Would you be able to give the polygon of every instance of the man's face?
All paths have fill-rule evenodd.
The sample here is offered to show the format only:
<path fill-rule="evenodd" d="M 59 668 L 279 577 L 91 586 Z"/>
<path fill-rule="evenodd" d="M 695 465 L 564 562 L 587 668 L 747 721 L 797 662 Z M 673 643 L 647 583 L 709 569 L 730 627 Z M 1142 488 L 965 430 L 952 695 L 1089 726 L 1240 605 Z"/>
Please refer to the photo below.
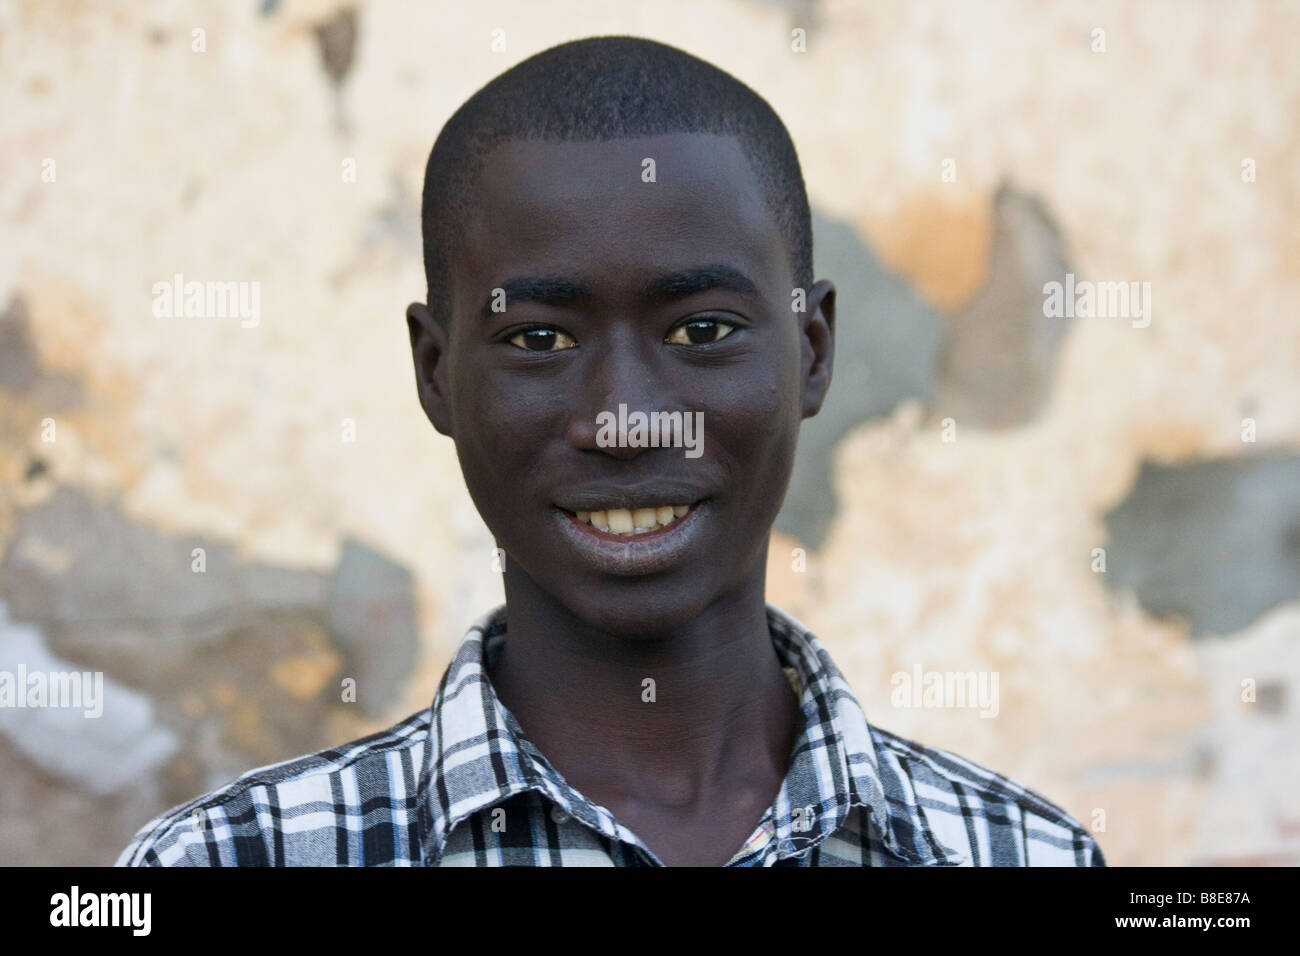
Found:
<path fill-rule="evenodd" d="M 789 481 L 800 420 L 819 409 L 829 375 L 829 331 L 811 333 L 824 340 L 826 374 L 817 375 L 817 346 L 809 346 L 808 316 L 793 313 L 790 256 L 738 139 L 729 136 L 675 134 L 604 142 L 508 141 L 487 159 L 473 197 L 461 244 L 451 252 L 453 314 L 443 318 L 433 383 L 421 393 L 434 424 L 453 436 L 469 493 L 507 558 L 507 586 L 536 587 L 584 623 L 614 633 L 654 633 L 682 625 L 755 573 L 761 585 L 768 536 Z M 628 413 L 677 412 L 702 426 L 702 454 L 677 447 L 605 447 L 601 413 L 617 417 L 622 404 Z M 809 291 L 823 329 L 833 323 L 833 293 Z M 643 181 L 644 160 L 654 160 L 654 182 Z"/>

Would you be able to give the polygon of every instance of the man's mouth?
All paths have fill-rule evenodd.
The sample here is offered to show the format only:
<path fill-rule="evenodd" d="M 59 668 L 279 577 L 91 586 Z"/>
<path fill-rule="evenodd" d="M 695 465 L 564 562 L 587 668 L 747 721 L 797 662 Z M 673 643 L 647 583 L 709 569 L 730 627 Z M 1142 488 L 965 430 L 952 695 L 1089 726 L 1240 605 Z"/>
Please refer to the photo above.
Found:
<path fill-rule="evenodd" d="M 590 525 L 600 531 L 620 536 L 635 537 L 670 527 L 689 513 L 693 505 L 660 505 L 631 508 L 613 508 L 591 511 L 577 511 L 574 515 L 579 522 Z"/>
<path fill-rule="evenodd" d="M 599 572 L 619 576 L 642 576 L 667 571 L 677 566 L 701 546 L 707 525 L 700 522 L 708 517 L 710 499 L 702 498 L 689 504 L 670 504 L 651 498 L 646 504 L 635 507 L 608 507 L 591 510 L 574 510 L 558 505 L 554 506 L 561 534 L 575 546 L 587 564 Z M 574 506 L 602 504 L 599 497 L 568 503 Z"/>

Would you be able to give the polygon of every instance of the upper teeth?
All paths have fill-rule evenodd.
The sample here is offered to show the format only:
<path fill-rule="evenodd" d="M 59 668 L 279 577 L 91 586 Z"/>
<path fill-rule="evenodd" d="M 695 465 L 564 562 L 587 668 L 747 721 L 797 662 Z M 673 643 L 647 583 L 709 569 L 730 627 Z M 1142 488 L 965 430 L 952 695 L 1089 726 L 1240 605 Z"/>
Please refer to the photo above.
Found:
<path fill-rule="evenodd" d="M 584 523 L 589 523 L 602 531 L 623 535 L 632 535 L 645 533 L 667 525 L 687 514 L 691 506 L 686 505 L 643 507 L 631 509 L 610 509 L 590 512 L 584 511 L 576 512 L 577 518 Z"/>

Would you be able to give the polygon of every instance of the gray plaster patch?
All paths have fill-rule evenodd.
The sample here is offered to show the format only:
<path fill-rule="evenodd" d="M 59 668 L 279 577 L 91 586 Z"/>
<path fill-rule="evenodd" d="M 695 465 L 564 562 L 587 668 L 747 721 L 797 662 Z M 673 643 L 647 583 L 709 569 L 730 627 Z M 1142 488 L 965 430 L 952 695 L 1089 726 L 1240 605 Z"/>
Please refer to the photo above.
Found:
<path fill-rule="evenodd" d="M 820 414 L 802 423 L 798 450 L 788 493 L 774 527 L 814 547 L 820 547 L 837 506 L 830 480 L 831 459 L 838 442 L 857 425 L 890 414 L 897 404 L 907 398 L 930 399 L 944 327 L 937 311 L 924 302 L 905 280 L 888 270 L 848 225 L 814 215 L 815 276 L 832 280 L 836 287 L 836 338 L 832 384 Z"/>
<path fill-rule="evenodd" d="M 22 296 L 15 293 L 0 316 L 0 389 L 23 394 L 35 406 L 52 411 L 74 407 L 83 403 L 81 383 L 66 374 L 45 372 L 41 369 L 39 355 L 31 339 L 27 305 Z"/>
<path fill-rule="evenodd" d="M 97 672 L 84 670 L 51 654 L 36 626 L 10 621 L 4 602 L 0 602 L 0 732 L 28 759 L 48 773 L 101 796 L 121 791 L 164 765 L 180 747 L 176 734 L 156 721 L 151 699 Z"/>
<path fill-rule="evenodd" d="M 1217 460 L 1170 466 L 1145 461 L 1130 496 L 1104 517 L 1108 532 L 1106 584 L 1113 590 L 1132 588 L 1146 612 L 1156 616 L 1175 616 L 1186 620 L 1193 636 L 1225 635 L 1241 630 L 1275 605 L 1300 599 L 1300 456 L 1276 455 L 1251 459 Z"/>
<path fill-rule="evenodd" d="M 1060 235 L 1039 201 L 1004 184 L 995 196 L 993 237 L 988 281 L 968 306 L 946 317 L 923 300 L 905 280 L 887 269 L 849 226 L 814 214 L 815 274 L 833 280 L 837 289 L 837 324 L 833 382 L 821 414 L 803 423 L 791 485 L 775 527 L 814 547 L 820 546 L 838 506 L 829 478 L 835 446 L 853 427 L 890 414 L 901 400 L 919 398 L 933 413 L 976 427 L 1001 428 L 1023 425 L 1039 414 L 1050 396 L 1056 356 L 1068 327 L 1066 320 L 1044 317 L 1042 285 L 1062 277 L 1067 269 Z"/>
<path fill-rule="evenodd" d="M 350 676 L 359 677 L 358 701 L 370 715 L 380 716 L 414 666 L 419 649 L 412 580 L 406 569 L 355 541 L 345 542 L 338 567 L 327 574 L 248 561 L 226 543 L 199 535 L 170 537 L 125 516 L 114 505 L 95 501 L 78 489 L 60 486 L 44 505 L 18 513 L 12 543 L 0 561 L 0 594 L 15 619 L 37 624 L 55 653 L 107 670 L 134 687 L 151 688 L 165 675 L 164 686 L 183 685 L 202 659 L 195 654 L 217 653 L 224 659 L 237 650 L 243 665 L 228 672 L 229 680 L 248 687 L 263 681 L 271 649 L 290 655 L 301 652 L 295 628 L 314 624 L 328 631 L 345 657 Z M 224 664 L 203 664 L 205 676 L 227 670 Z M 195 549 L 202 549 L 205 571 L 194 571 Z"/>
<path fill-rule="evenodd" d="M 329 584 L 328 621 L 331 637 L 348 653 L 357 683 L 357 702 L 369 716 L 382 718 L 387 701 L 399 691 L 415 664 L 418 648 L 413 582 L 409 571 L 356 541 L 347 540 Z"/>
<path fill-rule="evenodd" d="M 1051 281 L 1061 281 L 1067 271 L 1061 236 L 1038 201 L 1004 184 L 994 198 L 994 221 L 987 283 L 969 304 L 947 318 L 947 334 L 941 362 L 939 391 L 934 404 L 935 415 L 953 418 L 958 424 L 987 428 L 1010 428 L 1028 423 L 1040 413 L 1050 396 L 1057 352 L 1072 320 L 1045 317 L 1043 285 Z"/>
<path fill-rule="evenodd" d="M 0 562 L 0 599 L 7 600 L 13 619 L 35 622 L 61 654 L 79 645 L 112 645 L 122 657 L 142 656 L 140 667 L 156 665 L 159 654 L 184 653 L 186 648 L 230 630 L 265 610 L 322 606 L 325 599 L 324 575 L 246 561 L 226 543 L 200 535 L 169 537 L 122 514 L 114 505 L 94 500 L 78 489 L 60 486 L 44 504 L 17 514 L 12 544 Z M 195 549 L 202 549 L 206 571 L 194 572 Z"/>
<path fill-rule="evenodd" d="M 14 295 L 5 310 L 0 313 L 0 388 L 22 393 L 34 383 L 39 373 L 37 358 L 30 338 L 25 301 L 18 295 Z"/>
<path fill-rule="evenodd" d="M 83 698 L 65 706 L 0 707 L 0 858 L 49 863 L 112 862 L 133 831 L 157 812 L 221 785 L 249 769 L 310 753 L 339 742 L 328 737 L 331 718 L 352 707 L 340 697 L 340 678 L 358 676 L 357 701 L 372 716 L 381 716 L 414 667 L 417 647 L 410 575 L 356 541 L 345 544 L 339 567 L 326 574 L 248 561 L 227 543 L 198 535 L 167 536 L 74 488 L 61 487 L 41 505 L 18 512 L 0 567 L 0 672 L 46 674 L 52 702 L 55 677 L 65 694 L 79 687 Z M 208 569 L 201 575 L 191 571 L 193 547 L 204 547 Z M 68 819 L 97 821 L 91 830 L 68 828 Z M 0 701 L 7 682 L 0 674 Z"/>
<path fill-rule="evenodd" d="M 358 26 L 357 13 L 355 7 L 343 7 L 327 20 L 317 25 L 315 30 L 322 66 L 334 87 L 340 87 L 353 65 Z"/>

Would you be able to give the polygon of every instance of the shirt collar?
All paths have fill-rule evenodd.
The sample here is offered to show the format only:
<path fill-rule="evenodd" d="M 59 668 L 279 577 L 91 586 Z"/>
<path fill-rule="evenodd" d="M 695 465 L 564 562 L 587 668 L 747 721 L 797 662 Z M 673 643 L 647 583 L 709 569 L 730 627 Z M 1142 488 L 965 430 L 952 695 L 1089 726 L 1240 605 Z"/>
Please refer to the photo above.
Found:
<path fill-rule="evenodd" d="M 801 706 L 805 722 L 794 749 L 794 759 L 776 801 L 759 826 L 778 858 L 803 854 L 843 826 L 853 807 L 866 808 L 873 833 L 887 851 L 914 865 L 944 864 L 959 856 L 941 845 L 929 849 L 914 837 L 918 823 L 901 809 L 890 814 L 890 796 L 903 808 L 914 802 L 886 788 L 885 779 L 895 788 L 903 785 L 894 757 L 884 749 L 844 678 L 818 639 L 793 617 L 769 603 L 767 613 L 774 646 L 783 664 L 795 668 L 802 686 Z M 438 858 L 452 829 L 470 817 L 529 789 L 543 794 L 571 816 L 608 837 L 649 850 L 605 809 L 580 796 L 524 735 L 513 714 L 499 701 L 484 669 L 485 656 L 506 633 L 506 608 L 502 604 L 478 619 L 466 633 L 437 690 L 432 707 L 428 753 L 420 776 L 420 829 L 424 860 Z"/>

